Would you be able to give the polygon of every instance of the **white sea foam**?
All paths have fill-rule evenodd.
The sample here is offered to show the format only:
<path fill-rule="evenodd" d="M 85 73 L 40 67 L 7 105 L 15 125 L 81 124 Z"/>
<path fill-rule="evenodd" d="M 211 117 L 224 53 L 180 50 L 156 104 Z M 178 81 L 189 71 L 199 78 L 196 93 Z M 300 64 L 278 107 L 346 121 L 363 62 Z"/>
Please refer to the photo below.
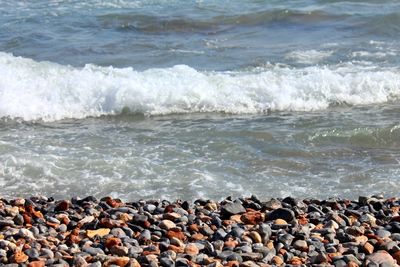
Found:
<path fill-rule="evenodd" d="M 346 103 L 352 105 L 380 103 L 400 98 L 400 73 L 398 69 L 375 69 L 349 64 L 326 67 L 289 68 L 273 67 L 267 69 L 242 72 L 201 72 L 184 65 L 180 65 L 163 69 L 151 69 L 141 72 L 128 68 L 121 69 L 88 65 L 82 68 L 76 68 L 48 62 L 38 62 L 4 53 L 0 53 L 0 117 L 21 118 L 25 120 L 39 120 L 51 121 L 67 118 L 82 118 L 93 116 L 119 114 L 126 106 L 130 111 L 151 115 L 200 112 L 224 112 L 237 114 L 246 113 L 261 113 L 268 110 L 277 111 L 304 111 L 325 109 L 334 103 Z"/>
<path fill-rule="evenodd" d="M 354 58 L 362 57 L 360 58 L 375 58 L 380 59 L 388 57 L 396 56 L 396 54 L 394 51 L 378 52 L 359 51 L 355 51 L 351 53 L 351 56 Z"/>
<path fill-rule="evenodd" d="M 327 58 L 333 54 L 333 51 L 323 51 L 311 50 L 308 50 L 304 51 L 295 51 L 291 52 L 286 55 L 286 58 L 294 60 L 299 63 L 308 64 L 315 64 Z"/>

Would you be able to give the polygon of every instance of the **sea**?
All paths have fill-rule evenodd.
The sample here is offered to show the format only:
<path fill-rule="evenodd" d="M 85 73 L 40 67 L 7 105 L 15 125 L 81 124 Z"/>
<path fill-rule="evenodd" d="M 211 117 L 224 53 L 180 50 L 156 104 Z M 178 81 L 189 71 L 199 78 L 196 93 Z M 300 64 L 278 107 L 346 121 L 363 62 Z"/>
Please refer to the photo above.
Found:
<path fill-rule="evenodd" d="M 92 195 L 98 197 L 110 196 L 126 200 L 152 199 L 191 200 L 202 198 L 218 200 L 228 196 L 234 197 L 256 195 L 260 198 L 291 196 L 301 198 L 356 198 L 361 195 L 399 196 L 400 185 L 400 1 L 396 0 L 184 0 L 43 0 L 27 1 L 1 0 L 0 9 L 0 198 L 10 198 L 43 195 L 58 199 Z"/>

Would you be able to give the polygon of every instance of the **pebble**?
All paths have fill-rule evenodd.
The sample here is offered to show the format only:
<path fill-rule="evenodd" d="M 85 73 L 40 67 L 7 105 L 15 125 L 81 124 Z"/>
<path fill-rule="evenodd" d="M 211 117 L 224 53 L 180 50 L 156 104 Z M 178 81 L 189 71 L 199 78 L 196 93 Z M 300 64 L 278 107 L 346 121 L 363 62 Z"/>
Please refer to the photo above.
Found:
<path fill-rule="evenodd" d="M 303 251 L 308 251 L 308 245 L 306 241 L 304 240 L 297 240 L 293 243 L 293 247 L 298 250 Z"/>
<path fill-rule="evenodd" d="M 289 209 L 285 208 L 280 208 L 273 210 L 267 217 L 268 220 L 275 220 L 280 219 L 284 220 L 289 223 L 293 222 L 295 220 L 295 216 L 293 211 Z"/>
<path fill-rule="evenodd" d="M 237 214 L 245 213 L 246 211 L 242 204 L 241 204 L 238 202 L 229 202 L 227 203 L 221 207 L 221 213 L 229 216 Z"/>
<path fill-rule="evenodd" d="M 40 255 L 37 249 L 33 248 L 31 248 L 24 251 L 24 252 L 29 258 L 30 259 L 34 260 L 38 260 L 40 256 Z"/>
<path fill-rule="evenodd" d="M 371 262 L 379 265 L 384 264 L 389 264 L 389 266 L 393 266 L 397 263 L 396 262 L 393 258 L 388 252 L 384 251 L 379 251 L 377 252 L 376 252 L 367 257 L 367 263 Z"/>
<path fill-rule="evenodd" d="M 376 235 L 381 238 L 387 238 L 391 236 L 391 232 L 390 232 L 386 230 L 380 229 L 376 231 Z"/>
<path fill-rule="evenodd" d="M 168 230 L 172 228 L 175 228 L 176 227 L 175 223 L 169 220 L 163 220 L 159 223 L 159 227 L 162 229 Z"/>

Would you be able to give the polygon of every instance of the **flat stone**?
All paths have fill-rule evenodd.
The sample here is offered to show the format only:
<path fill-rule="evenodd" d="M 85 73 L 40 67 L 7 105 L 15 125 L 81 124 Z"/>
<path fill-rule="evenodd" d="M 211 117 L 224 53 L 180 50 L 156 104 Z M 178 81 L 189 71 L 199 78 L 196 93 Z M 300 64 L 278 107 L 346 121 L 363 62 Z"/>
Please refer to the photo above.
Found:
<path fill-rule="evenodd" d="M 366 242 L 363 247 L 364 252 L 367 254 L 372 254 L 374 250 L 374 247 L 371 243 L 367 242 Z"/>
<path fill-rule="evenodd" d="M 14 226 L 15 225 L 14 221 L 5 219 L 0 219 L 0 227 L 10 226 Z"/>
<path fill-rule="evenodd" d="M 15 217 L 18 213 L 19 215 L 19 208 L 15 206 L 7 206 L 9 207 L 5 207 L 5 210 L 8 215 L 12 217 Z"/>
<path fill-rule="evenodd" d="M 85 259 L 81 256 L 80 255 L 76 255 L 74 258 L 73 265 L 77 267 L 87 267 L 88 265 L 88 264 Z"/>
<path fill-rule="evenodd" d="M 24 238 L 33 239 L 31 240 L 37 239 L 33 236 L 35 235 L 29 230 L 25 228 L 21 228 L 18 233 L 19 236 Z"/>
<path fill-rule="evenodd" d="M 282 258 L 278 256 L 273 256 L 272 260 L 271 258 L 271 263 L 277 266 L 280 266 L 284 264 L 284 262 Z"/>
<path fill-rule="evenodd" d="M 185 246 L 184 253 L 192 256 L 199 254 L 199 250 L 197 246 L 193 243 L 189 243 Z"/>
<path fill-rule="evenodd" d="M 112 265 L 116 265 L 122 267 L 127 265 L 130 261 L 131 260 L 127 257 L 108 257 L 107 261 L 102 265 L 108 267 Z"/>
<path fill-rule="evenodd" d="M 396 264 L 396 262 L 390 254 L 385 251 L 379 251 L 372 254 L 367 257 L 367 261 L 369 261 L 378 264 L 378 265 L 381 264 L 387 263 L 392 264 Z"/>
<path fill-rule="evenodd" d="M 308 245 L 306 241 L 304 240 L 297 240 L 293 243 L 293 247 L 298 250 L 303 251 L 308 251 Z"/>
<path fill-rule="evenodd" d="M 17 263 L 19 263 L 17 264 L 26 262 L 29 258 L 24 252 L 18 251 L 14 253 L 11 258 L 11 262 Z"/>
<path fill-rule="evenodd" d="M 259 211 L 250 211 L 243 214 L 242 214 L 240 218 L 242 222 L 246 224 L 250 224 L 254 225 L 259 223 L 263 221 L 264 221 L 264 214 L 263 214 Z"/>
<path fill-rule="evenodd" d="M 140 233 L 139 238 L 140 239 L 150 240 L 151 238 L 151 232 L 147 229 L 144 230 Z"/>
<path fill-rule="evenodd" d="M 240 254 L 236 253 L 232 253 L 226 257 L 225 260 L 229 262 L 230 261 L 235 261 L 241 263 L 243 260 Z"/>
<path fill-rule="evenodd" d="M 115 255 L 120 256 L 124 256 L 128 255 L 129 250 L 128 248 L 123 246 L 117 246 L 119 245 L 115 246 L 114 246 L 110 248 L 110 252 Z"/>
<path fill-rule="evenodd" d="M 28 259 L 34 260 L 38 260 L 40 256 L 40 255 L 37 249 L 33 248 L 31 248 L 24 251 L 24 253 L 30 258 Z"/>
<path fill-rule="evenodd" d="M 180 219 L 182 216 L 181 214 L 174 212 L 170 212 L 168 213 L 164 213 L 163 215 L 163 219 L 165 219 L 173 221 Z"/>
<path fill-rule="evenodd" d="M 51 250 L 46 248 L 42 248 L 40 251 L 40 256 L 43 257 L 50 259 L 54 258 L 54 252 Z"/>
<path fill-rule="evenodd" d="M 104 251 L 102 249 L 93 247 L 84 247 L 83 250 L 84 252 L 88 253 L 93 256 L 96 256 L 100 254 L 104 254 Z"/>
<path fill-rule="evenodd" d="M 356 265 L 361 265 L 361 262 L 353 255 L 351 254 L 347 254 L 343 256 L 343 258 L 346 262 L 350 263 L 351 262 L 358 264 Z"/>
<path fill-rule="evenodd" d="M 229 202 L 227 203 L 221 207 L 221 213 L 229 216 L 237 214 L 245 213 L 246 211 L 242 204 L 241 204 L 237 202 Z"/>
<path fill-rule="evenodd" d="M 251 231 L 249 235 L 254 242 L 257 243 L 262 243 L 262 239 L 260 234 L 256 231 Z"/>
<path fill-rule="evenodd" d="M 89 238 L 92 238 L 96 236 L 102 237 L 109 234 L 110 233 L 110 229 L 108 228 L 99 228 L 101 229 L 93 230 L 87 230 L 87 232 L 86 233 Z"/>
<path fill-rule="evenodd" d="M 27 266 L 28 267 L 44 267 L 46 263 L 44 262 L 46 261 L 40 260 L 36 261 L 30 261 Z"/>
<path fill-rule="evenodd" d="M 175 262 L 169 257 L 161 257 L 159 261 L 160 261 L 161 266 L 166 267 L 175 267 Z"/>
<path fill-rule="evenodd" d="M 262 253 L 248 252 L 246 253 L 241 253 L 240 255 L 244 261 L 253 261 L 255 262 L 262 259 L 263 258 L 263 254 Z"/>
<path fill-rule="evenodd" d="M 168 230 L 172 228 L 175 228 L 176 227 L 175 223 L 169 220 L 163 220 L 159 223 L 159 227 L 162 229 Z"/>
<path fill-rule="evenodd" d="M 391 236 L 391 232 L 388 231 L 383 229 L 380 229 L 376 231 L 376 235 L 380 237 L 381 238 L 389 238 Z"/>
<path fill-rule="evenodd" d="M 289 223 L 293 222 L 295 219 L 295 215 L 293 211 L 289 209 L 285 208 L 279 208 L 272 211 L 272 212 L 268 214 L 267 219 L 269 220 L 273 220 L 282 219 Z"/>

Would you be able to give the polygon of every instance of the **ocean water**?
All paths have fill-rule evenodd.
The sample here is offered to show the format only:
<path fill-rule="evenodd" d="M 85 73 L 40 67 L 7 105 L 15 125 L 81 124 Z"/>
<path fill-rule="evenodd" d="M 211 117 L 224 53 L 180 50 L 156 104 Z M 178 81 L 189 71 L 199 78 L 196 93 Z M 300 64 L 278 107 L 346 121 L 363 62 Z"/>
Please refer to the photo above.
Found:
<path fill-rule="evenodd" d="M 396 0 L 333 0 L 253 1 L 95 0 L 9 1 L 0 1 L 0 175 L 1 197 L 22 197 L 40 194 L 62 198 L 91 195 L 100 197 L 109 195 L 127 200 L 163 198 L 172 199 L 220 198 L 255 194 L 262 198 L 291 196 L 324 198 L 331 197 L 355 198 L 361 195 L 383 194 L 397 197 L 400 187 L 400 3 Z"/>

